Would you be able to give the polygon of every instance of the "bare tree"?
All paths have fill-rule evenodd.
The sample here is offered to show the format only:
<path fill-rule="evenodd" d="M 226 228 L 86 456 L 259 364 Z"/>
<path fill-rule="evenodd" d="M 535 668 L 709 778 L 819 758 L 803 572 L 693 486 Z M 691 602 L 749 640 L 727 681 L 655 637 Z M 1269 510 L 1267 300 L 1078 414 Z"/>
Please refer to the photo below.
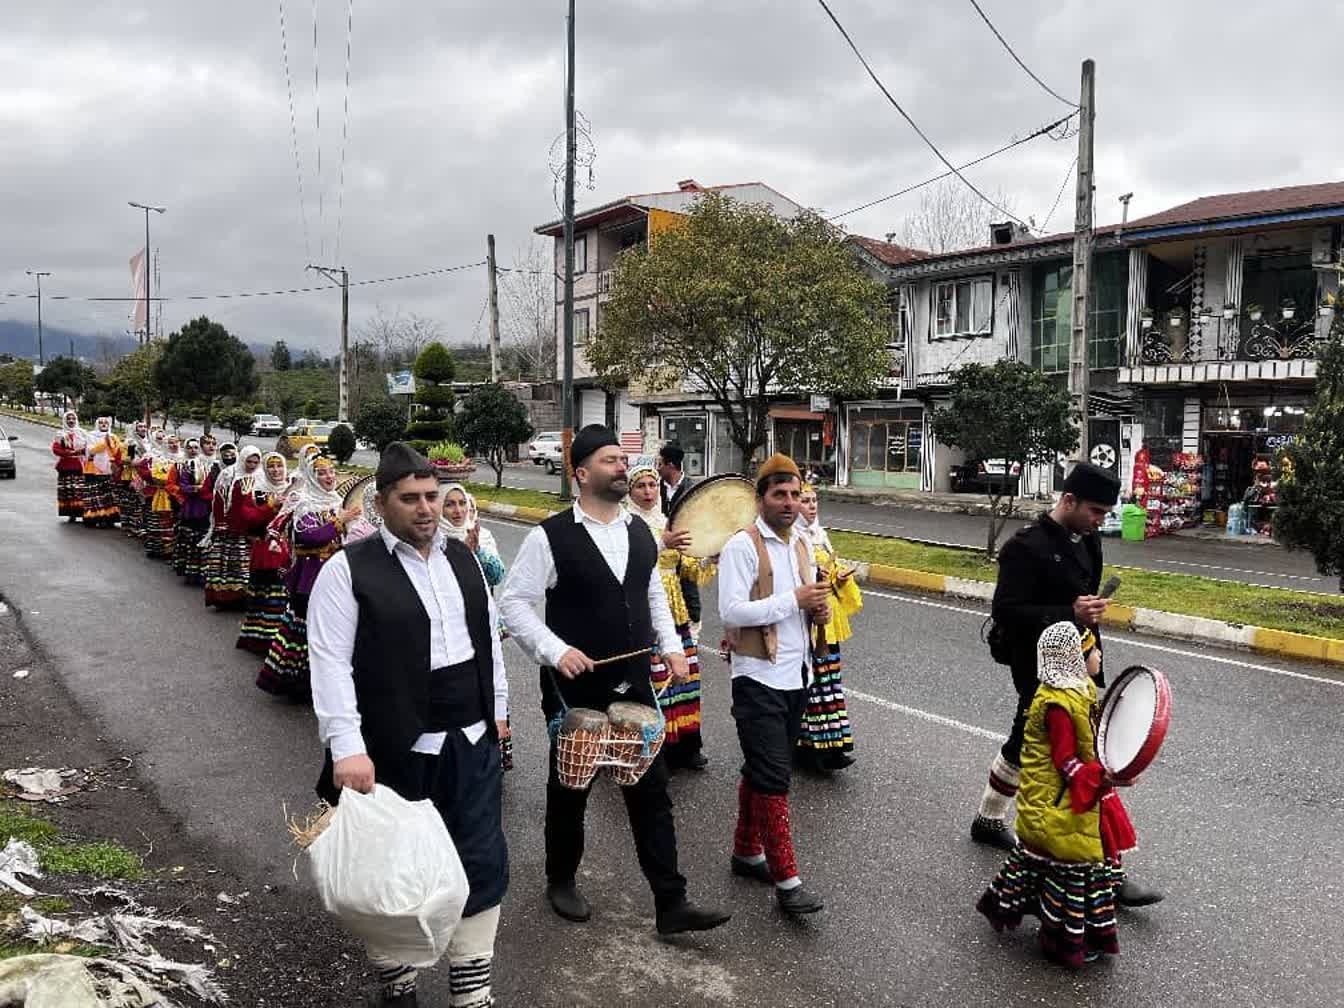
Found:
<path fill-rule="evenodd" d="M 957 179 L 950 178 L 924 189 L 918 208 L 904 220 L 898 233 L 902 244 L 937 254 L 987 245 L 990 240 L 990 225 L 1004 220 L 1004 214 L 986 203 Z M 1013 201 L 1000 190 L 988 194 L 997 205 L 1013 212 Z"/>
<path fill-rule="evenodd" d="M 527 375 L 535 380 L 551 380 L 555 379 L 556 345 L 555 274 L 551 241 L 534 237 L 529 245 L 515 253 L 513 269 L 501 275 L 502 308 L 501 328 L 504 341 L 508 344 L 509 356 L 516 358 Z"/>
<path fill-rule="evenodd" d="M 355 327 L 356 342 L 371 345 L 376 348 L 384 367 L 392 371 L 400 364 L 410 365 L 425 346 L 433 341 L 446 342 L 443 325 L 435 319 L 414 313 L 405 314 L 398 308 L 389 312 L 380 304 L 375 306 L 374 314 Z"/>

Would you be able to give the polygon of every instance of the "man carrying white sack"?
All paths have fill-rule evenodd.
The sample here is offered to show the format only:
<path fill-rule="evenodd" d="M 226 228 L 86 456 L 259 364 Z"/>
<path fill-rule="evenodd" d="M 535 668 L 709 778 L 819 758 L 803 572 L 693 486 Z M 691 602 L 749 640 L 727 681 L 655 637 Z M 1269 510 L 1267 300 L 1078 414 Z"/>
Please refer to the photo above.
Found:
<path fill-rule="evenodd" d="M 327 754 L 317 791 L 333 805 L 345 786 L 365 794 L 381 783 L 411 801 L 430 799 L 438 810 L 457 849 L 470 886 L 469 898 L 448 950 L 452 1007 L 475 1008 L 492 1005 L 491 971 L 500 904 L 508 884 L 507 850 L 502 828 L 499 728 L 507 714 L 508 694 L 494 605 L 478 562 L 464 544 L 443 537 L 438 525 L 442 504 L 438 481 L 427 458 L 398 441 L 383 450 L 376 475 L 377 503 L 384 523 L 380 533 L 346 546 L 324 566 L 313 588 L 308 611 L 314 708 Z M 415 968 L 371 955 L 379 976 L 379 1004 L 404 1008 L 417 1005 Z"/>

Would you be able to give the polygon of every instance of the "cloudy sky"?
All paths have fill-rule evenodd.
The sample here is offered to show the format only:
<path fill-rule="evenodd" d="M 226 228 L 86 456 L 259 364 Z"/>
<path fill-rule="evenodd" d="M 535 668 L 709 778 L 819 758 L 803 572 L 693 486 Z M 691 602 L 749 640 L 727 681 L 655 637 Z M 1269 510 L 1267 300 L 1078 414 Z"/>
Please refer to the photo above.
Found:
<path fill-rule="evenodd" d="M 165 297 L 311 286 L 306 262 L 342 260 L 356 282 L 482 260 L 487 231 L 496 233 L 503 265 L 530 241 L 531 228 L 557 216 L 548 156 L 563 128 L 564 0 L 354 0 L 348 131 L 341 191 L 348 0 L 317 0 L 317 50 L 312 0 L 46 0 L 0 10 L 1 294 L 31 291 L 28 267 L 53 271 L 43 292 L 80 296 L 129 295 L 128 257 L 142 244 L 143 218 L 126 200 L 162 203 L 169 212 L 152 220 Z M 932 176 L 940 166 L 877 91 L 814 0 L 578 0 L 578 106 L 593 124 L 595 189 L 580 192 L 580 207 L 694 178 L 705 184 L 761 180 L 803 203 L 833 214 Z M 1096 59 L 1098 220 L 1116 219 L 1118 194 L 1133 190 L 1132 217 L 1205 194 L 1339 179 L 1344 173 L 1335 72 L 1344 7 L 1280 0 L 1272 10 L 1205 1 L 982 0 L 982 5 L 1030 67 L 1058 92 L 1076 94 L 1081 59 Z M 1053 119 L 1066 109 L 1021 73 L 965 0 L 829 0 L 895 96 L 955 162 L 970 160 Z M 336 348 L 339 297 L 326 291 L 282 297 L 165 304 L 165 330 L 204 310 L 250 341 Z M 354 325 L 378 308 L 433 315 L 460 342 L 476 333 L 486 288 L 483 269 L 352 289 Z M 1008 193 L 1018 213 L 1044 219 L 1071 163 L 1075 142 L 1042 138 L 967 173 L 979 186 Z M 127 305 L 62 301 L 44 305 L 50 324 L 91 331 L 125 331 Z M 877 236 L 896 229 L 918 201 L 917 193 L 844 219 L 851 231 Z M 284 8 L 301 174 L 296 169 L 279 26 Z M 28 318 L 32 300 L 0 297 L 0 317 Z M 1071 225 L 1070 189 L 1050 224 Z"/>

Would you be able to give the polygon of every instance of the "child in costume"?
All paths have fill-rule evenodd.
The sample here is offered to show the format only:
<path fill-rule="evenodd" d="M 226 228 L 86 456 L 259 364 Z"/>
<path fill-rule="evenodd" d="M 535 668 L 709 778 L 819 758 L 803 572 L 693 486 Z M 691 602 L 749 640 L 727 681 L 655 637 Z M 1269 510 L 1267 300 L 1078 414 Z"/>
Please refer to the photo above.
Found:
<path fill-rule="evenodd" d="M 1095 676 L 1101 668 L 1095 636 L 1066 621 L 1047 626 L 1037 644 L 1039 686 L 1028 713 L 1022 750 L 1021 784 L 1017 797 L 1017 846 L 976 906 L 997 930 L 1016 928 L 1027 913 L 1040 917 L 1040 945 L 1044 956 L 1071 969 L 1119 952 L 1113 894 L 1123 879 L 1119 857 L 1136 846 L 1134 830 L 1114 785 L 1097 757 L 1095 737 L 1098 710 Z"/>

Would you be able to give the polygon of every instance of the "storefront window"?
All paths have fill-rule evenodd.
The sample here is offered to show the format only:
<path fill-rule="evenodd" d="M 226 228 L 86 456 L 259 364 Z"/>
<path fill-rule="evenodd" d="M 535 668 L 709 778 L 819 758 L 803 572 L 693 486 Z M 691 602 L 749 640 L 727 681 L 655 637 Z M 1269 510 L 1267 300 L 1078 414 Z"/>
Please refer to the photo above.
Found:
<path fill-rule="evenodd" d="M 921 406 L 885 410 L 861 409 L 851 411 L 849 426 L 849 449 L 850 483 L 856 486 L 889 486 L 918 487 L 922 465 L 924 416 Z"/>
<path fill-rule="evenodd" d="M 704 413 L 689 414 L 668 416 L 663 419 L 663 442 L 676 442 L 685 451 L 684 472 L 688 475 L 699 477 L 706 473 L 707 417 Z"/>

